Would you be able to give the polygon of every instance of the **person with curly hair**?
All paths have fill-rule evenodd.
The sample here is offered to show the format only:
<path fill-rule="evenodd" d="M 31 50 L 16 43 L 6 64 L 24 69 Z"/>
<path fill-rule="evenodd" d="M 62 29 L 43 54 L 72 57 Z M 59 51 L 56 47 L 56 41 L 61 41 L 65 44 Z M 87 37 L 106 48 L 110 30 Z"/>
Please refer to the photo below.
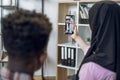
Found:
<path fill-rule="evenodd" d="M 36 13 L 35 11 L 31 11 L 20 9 L 10 14 L 3 18 L 2 19 L 2 34 L 3 42 L 4 46 L 7 51 L 8 55 L 8 63 L 7 67 L 1 69 L 1 80 L 33 80 L 33 76 L 35 71 L 37 70 L 42 66 L 45 59 L 47 55 L 47 46 L 50 34 L 52 29 L 52 25 L 49 20 L 46 16 L 40 13 Z"/>

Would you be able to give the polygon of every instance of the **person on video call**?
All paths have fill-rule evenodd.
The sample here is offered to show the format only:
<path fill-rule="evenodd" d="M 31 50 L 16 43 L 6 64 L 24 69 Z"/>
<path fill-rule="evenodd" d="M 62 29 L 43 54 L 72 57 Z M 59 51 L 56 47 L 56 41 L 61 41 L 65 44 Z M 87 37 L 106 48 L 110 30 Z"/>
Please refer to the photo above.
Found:
<path fill-rule="evenodd" d="M 86 45 L 85 43 L 78 34 L 76 26 L 75 25 L 74 34 L 70 35 L 70 37 L 74 39 L 77 43 L 78 42 L 85 54 L 85 56 L 79 69 L 77 75 L 77 79 L 75 80 L 120 80 L 120 44 L 120 6 L 116 3 L 112 1 L 100 1 L 93 5 L 91 9 L 89 11 L 89 22 L 92 35 L 91 38 L 91 42 L 90 46 Z"/>
<path fill-rule="evenodd" d="M 29 11 L 21 9 L 19 10 L 18 10 L 13 13 L 8 15 L 2 19 L 2 34 L 4 46 L 7 51 L 8 55 L 8 63 L 7 67 L 2 68 L 1 71 L 1 75 L 0 80 L 33 80 L 34 74 L 35 71 L 39 69 L 42 65 L 47 55 L 47 49 L 46 51 L 48 40 L 49 40 L 49 36 L 52 29 L 51 24 L 46 16 L 40 13 L 36 13 L 35 11 Z"/>

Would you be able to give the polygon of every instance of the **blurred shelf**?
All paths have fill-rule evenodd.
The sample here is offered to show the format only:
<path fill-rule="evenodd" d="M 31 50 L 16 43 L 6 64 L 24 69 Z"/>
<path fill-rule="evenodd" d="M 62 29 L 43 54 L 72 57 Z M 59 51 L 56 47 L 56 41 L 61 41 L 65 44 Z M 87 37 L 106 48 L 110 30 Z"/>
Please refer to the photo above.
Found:
<path fill-rule="evenodd" d="M 78 68 L 74 67 L 67 66 L 60 64 L 58 64 L 57 67 L 68 68 L 66 69 L 78 70 Z"/>
<path fill-rule="evenodd" d="M 73 3 L 71 4 L 76 3 L 77 3 L 77 1 L 69 0 L 60 0 L 57 2 L 62 3 Z"/>
<path fill-rule="evenodd" d="M 18 7 L 15 6 L 0 6 L 1 8 L 9 10 L 16 10 L 14 9 Z"/>
<path fill-rule="evenodd" d="M 65 26 L 65 23 L 58 23 L 58 25 L 63 26 Z"/>
<path fill-rule="evenodd" d="M 70 47 L 75 48 L 80 48 L 77 43 L 61 43 L 63 44 L 58 44 L 58 46 Z"/>
<path fill-rule="evenodd" d="M 0 60 L 0 62 L 4 62 L 2 63 L 7 62 L 8 62 L 8 57 L 7 55 L 4 59 Z"/>
<path fill-rule="evenodd" d="M 81 3 L 94 3 L 99 1 L 103 1 L 101 0 L 73 0 L 76 2 L 77 1 Z M 113 0 L 111 1 L 120 2 L 120 0 Z"/>
<path fill-rule="evenodd" d="M 89 26 L 89 24 L 77 24 L 75 25 L 82 26 Z M 65 26 L 65 23 L 58 23 L 59 26 Z"/>
<path fill-rule="evenodd" d="M 78 24 L 78 26 L 83 26 L 88 27 L 90 25 L 88 24 Z"/>

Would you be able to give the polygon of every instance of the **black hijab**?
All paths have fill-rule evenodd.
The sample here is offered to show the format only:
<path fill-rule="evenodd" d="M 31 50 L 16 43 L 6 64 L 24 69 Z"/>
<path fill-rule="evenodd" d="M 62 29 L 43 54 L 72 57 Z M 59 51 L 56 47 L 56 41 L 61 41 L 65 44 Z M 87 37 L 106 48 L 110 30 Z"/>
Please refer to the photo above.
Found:
<path fill-rule="evenodd" d="M 89 23 L 91 27 L 92 33 L 91 46 L 88 51 L 87 54 L 83 60 L 82 64 L 81 65 L 87 62 L 89 62 L 91 61 L 96 63 L 100 65 L 105 68 L 117 73 L 117 80 L 120 80 L 120 61 L 119 63 L 120 59 L 120 8 L 118 4 L 112 1 L 100 1 L 102 2 L 98 2 L 94 5 L 93 6 L 90 10 L 89 13 Z"/>

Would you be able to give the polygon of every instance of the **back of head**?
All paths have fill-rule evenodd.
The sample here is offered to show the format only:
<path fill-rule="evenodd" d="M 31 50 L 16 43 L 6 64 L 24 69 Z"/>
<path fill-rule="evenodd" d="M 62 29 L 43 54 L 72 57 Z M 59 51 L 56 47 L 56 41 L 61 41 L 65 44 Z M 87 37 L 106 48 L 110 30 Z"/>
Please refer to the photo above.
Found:
<path fill-rule="evenodd" d="M 25 10 L 19 9 L 21 10 L 18 10 L 2 19 L 2 35 L 5 48 L 7 50 L 8 54 L 8 55 L 12 57 L 12 56 L 23 59 L 29 58 L 33 58 L 32 57 L 40 55 L 46 48 L 48 41 L 51 30 L 51 24 L 46 16 L 39 13 L 36 13 L 34 10 L 33 12 Z"/>

